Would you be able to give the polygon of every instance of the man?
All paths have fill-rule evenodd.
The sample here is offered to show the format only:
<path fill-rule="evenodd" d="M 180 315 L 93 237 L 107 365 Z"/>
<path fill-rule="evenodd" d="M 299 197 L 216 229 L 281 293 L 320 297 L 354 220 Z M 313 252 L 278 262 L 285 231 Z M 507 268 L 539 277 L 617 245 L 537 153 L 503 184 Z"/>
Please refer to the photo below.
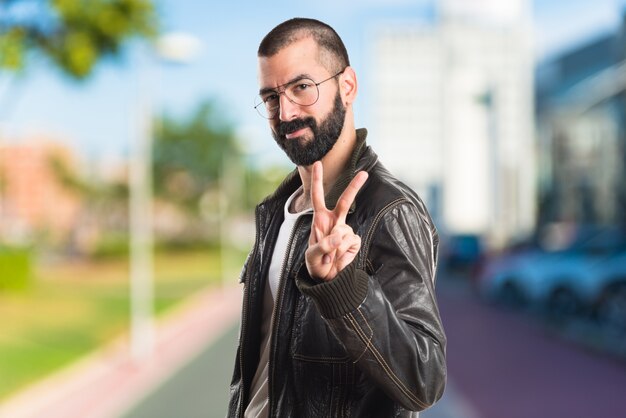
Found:
<path fill-rule="evenodd" d="M 262 41 L 258 50 L 260 91 L 256 109 L 268 119 L 273 137 L 297 167 L 272 194 L 256 207 L 256 239 L 240 277 L 245 286 L 240 340 L 232 383 L 229 417 L 412 417 L 441 398 L 446 380 L 445 339 L 434 294 L 438 236 L 422 200 L 383 167 L 372 150 L 365 143 L 366 131 L 354 127 L 353 105 L 357 94 L 357 79 L 342 41 L 332 28 L 317 20 L 295 18 L 278 25 Z"/>

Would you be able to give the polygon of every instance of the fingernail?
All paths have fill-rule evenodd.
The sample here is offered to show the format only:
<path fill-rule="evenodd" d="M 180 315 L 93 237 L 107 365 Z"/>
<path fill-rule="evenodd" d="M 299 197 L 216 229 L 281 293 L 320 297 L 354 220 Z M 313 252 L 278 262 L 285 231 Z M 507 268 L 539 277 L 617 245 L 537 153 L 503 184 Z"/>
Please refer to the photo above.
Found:
<path fill-rule="evenodd" d="M 324 255 L 322 260 L 323 264 L 327 264 L 330 263 L 330 256 L 328 255 Z"/>

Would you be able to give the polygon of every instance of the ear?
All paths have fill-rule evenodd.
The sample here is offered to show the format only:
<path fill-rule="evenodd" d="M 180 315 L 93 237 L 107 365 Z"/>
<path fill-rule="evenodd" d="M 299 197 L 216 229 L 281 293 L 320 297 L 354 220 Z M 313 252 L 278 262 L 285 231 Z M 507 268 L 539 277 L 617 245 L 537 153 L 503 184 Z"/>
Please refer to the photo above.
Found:
<path fill-rule="evenodd" d="M 339 83 L 342 101 L 344 102 L 344 105 L 348 105 L 352 104 L 355 100 L 357 95 L 358 87 L 356 74 L 354 70 L 351 66 L 348 66 L 340 76 Z"/>

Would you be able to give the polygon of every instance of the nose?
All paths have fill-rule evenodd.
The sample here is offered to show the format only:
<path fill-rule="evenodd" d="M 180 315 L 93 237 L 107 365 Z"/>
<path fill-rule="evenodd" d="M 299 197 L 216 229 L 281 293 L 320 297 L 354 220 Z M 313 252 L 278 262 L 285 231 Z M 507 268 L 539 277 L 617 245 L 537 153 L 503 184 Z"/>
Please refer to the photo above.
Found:
<path fill-rule="evenodd" d="M 300 111 L 299 106 L 290 101 L 288 97 L 284 93 L 279 96 L 279 101 L 280 105 L 279 110 L 279 119 L 282 121 L 290 121 L 298 116 Z"/>

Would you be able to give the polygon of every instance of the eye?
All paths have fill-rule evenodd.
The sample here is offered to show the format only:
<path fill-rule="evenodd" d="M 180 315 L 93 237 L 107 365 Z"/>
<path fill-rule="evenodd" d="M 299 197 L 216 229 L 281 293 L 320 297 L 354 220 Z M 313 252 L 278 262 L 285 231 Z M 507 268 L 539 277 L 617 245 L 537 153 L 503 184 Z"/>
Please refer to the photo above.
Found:
<path fill-rule="evenodd" d="M 278 100 L 278 94 L 272 93 L 274 94 L 269 94 L 263 97 L 263 102 L 267 105 L 271 105 L 275 104 Z"/>
<path fill-rule="evenodd" d="M 309 81 L 298 81 L 294 86 L 294 90 L 298 92 L 303 92 L 312 87 L 312 83 Z"/>

